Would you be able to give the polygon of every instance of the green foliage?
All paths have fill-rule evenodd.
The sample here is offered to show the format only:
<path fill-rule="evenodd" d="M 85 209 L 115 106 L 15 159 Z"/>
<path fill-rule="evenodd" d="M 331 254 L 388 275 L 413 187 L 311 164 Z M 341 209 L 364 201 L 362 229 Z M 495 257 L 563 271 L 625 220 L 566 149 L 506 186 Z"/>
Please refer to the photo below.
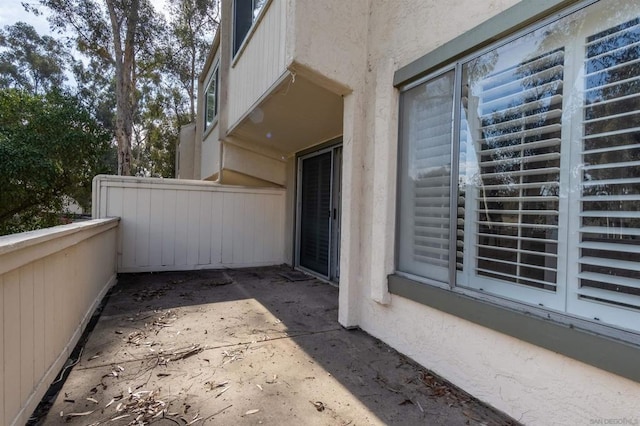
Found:
<path fill-rule="evenodd" d="M 51 28 L 65 32 L 69 37 L 67 45 L 56 42 L 59 50 L 72 44 L 84 58 L 81 62 L 67 55 L 44 51 L 42 57 L 51 56 L 52 63 L 61 63 L 57 58 L 66 57 L 59 68 L 72 72 L 76 82 L 72 86 L 83 107 L 89 110 L 95 121 L 114 136 L 122 148 L 129 139 L 131 167 L 124 174 L 171 177 L 175 176 L 175 155 L 181 126 L 195 119 L 197 80 L 209 52 L 210 45 L 218 25 L 219 0 L 169 0 L 165 2 L 167 19 L 156 11 L 149 0 L 35 0 L 22 3 L 26 10 L 38 15 L 44 7 L 48 9 Z M 7 61 L 7 68 L 16 68 L 16 55 Z M 32 30 L 27 39 L 44 39 Z M 55 87 L 58 83 L 45 86 L 39 93 Z M 120 163 L 129 156 L 121 150 Z M 61 72 L 62 78 L 70 73 Z M 10 87 L 24 87 L 15 84 Z"/>
<path fill-rule="evenodd" d="M 73 199 L 86 209 L 90 206 L 92 178 L 97 174 L 113 172 L 113 149 L 110 144 L 111 137 L 81 104 L 77 98 L 55 90 L 43 95 L 36 95 L 13 89 L 2 89 L 0 93 L 0 179 L 0 234 L 23 231 L 54 224 L 65 200 Z"/>
<path fill-rule="evenodd" d="M 167 42 L 164 51 L 164 67 L 172 87 L 178 89 L 188 103 L 189 107 L 189 121 L 195 121 L 195 104 L 197 88 L 196 80 L 203 67 L 211 47 L 211 43 L 219 24 L 219 2 L 207 0 L 168 0 L 167 4 L 170 18 L 168 28 Z"/>
<path fill-rule="evenodd" d="M 66 47 L 59 41 L 49 36 L 40 36 L 32 26 L 23 22 L 19 22 L 10 26 L 6 26 L 4 30 L 0 30 L 0 47 L 5 48 L 0 54 L 0 88 L 19 88 L 34 94 L 40 94 L 62 85 L 66 78 L 64 73 L 66 66 L 72 59 Z"/>

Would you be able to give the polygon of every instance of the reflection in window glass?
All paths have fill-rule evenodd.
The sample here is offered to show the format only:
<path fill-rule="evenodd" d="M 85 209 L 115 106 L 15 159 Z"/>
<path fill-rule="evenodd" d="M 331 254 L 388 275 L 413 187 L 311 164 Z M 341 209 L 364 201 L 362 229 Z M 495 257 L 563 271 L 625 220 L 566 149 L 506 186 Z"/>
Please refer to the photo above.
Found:
<path fill-rule="evenodd" d="M 444 282 L 448 281 L 449 254 L 451 149 L 453 100 L 453 83 L 454 73 L 451 71 L 402 94 L 403 123 L 402 132 L 403 158 L 402 190 L 400 212 L 399 266 L 404 271 Z"/>
<path fill-rule="evenodd" d="M 234 0 L 234 29 L 233 52 L 234 56 L 238 52 L 251 28 L 254 23 L 258 18 L 267 1 L 268 0 Z"/>
<path fill-rule="evenodd" d="M 475 233 L 473 240 L 477 251 L 474 272 L 479 275 L 541 289 L 554 290 L 557 278 L 558 230 L 563 87 L 565 52 L 563 46 L 549 48 L 536 32 L 500 48 L 490 52 L 465 64 L 463 68 L 464 93 L 462 105 L 468 118 L 464 153 L 473 155 L 465 156 L 464 179 L 465 192 L 468 196 L 467 208 L 474 212 L 472 220 L 474 227 L 466 227 L 465 231 Z"/>
<path fill-rule="evenodd" d="M 205 129 L 209 128 L 214 121 L 217 116 L 218 110 L 218 74 L 219 72 L 217 64 L 214 72 L 208 84 L 205 94 Z"/>
<path fill-rule="evenodd" d="M 402 94 L 398 226 L 398 271 L 448 283 L 445 269 L 454 272 L 457 286 L 633 330 L 640 331 L 640 125 L 640 3 L 621 0 L 607 0 L 579 8 L 565 16 L 458 62 L 454 70 L 421 84 L 409 86 Z M 448 187 L 451 160 L 446 157 L 453 134 L 459 134 L 459 148 L 457 186 Z M 461 83 L 455 109 L 456 121 L 448 128 L 455 74 Z M 456 265 L 448 261 L 449 228 L 456 227 Z M 449 199 L 457 199 L 457 216 L 449 218 Z"/>

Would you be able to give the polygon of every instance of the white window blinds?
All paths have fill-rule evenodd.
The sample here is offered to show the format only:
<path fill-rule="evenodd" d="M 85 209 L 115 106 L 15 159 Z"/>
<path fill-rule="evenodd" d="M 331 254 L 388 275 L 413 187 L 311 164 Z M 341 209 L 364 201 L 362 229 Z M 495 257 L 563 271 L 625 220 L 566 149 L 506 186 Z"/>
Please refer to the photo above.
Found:
<path fill-rule="evenodd" d="M 449 262 L 451 151 L 453 100 L 453 72 L 449 72 L 403 94 L 403 142 L 406 149 L 403 160 L 406 165 L 406 173 L 401 177 L 406 183 L 403 199 L 405 204 L 401 205 L 400 220 L 401 235 L 407 236 L 398 242 L 402 255 L 399 260 L 405 271 L 440 281 L 447 281 Z"/>
<path fill-rule="evenodd" d="M 584 66 L 585 99 L 581 158 L 583 164 L 581 177 L 579 263 L 579 294 L 581 298 L 623 307 L 640 308 L 640 27 L 640 19 L 634 19 L 586 38 Z"/>
<path fill-rule="evenodd" d="M 477 274 L 514 283 L 550 290 L 555 288 L 557 277 L 557 251 L 561 130 L 564 50 L 560 48 L 528 59 L 513 66 L 495 70 L 480 81 L 471 83 L 477 100 L 477 118 L 478 136 L 475 141 L 480 180 L 476 190 L 474 226 L 466 228 L 476 233 L 476 258 L 475 267 Z"/>
<path fill-rule="evenodd" d="M 452 65 L 453 70 L 403 92 L 402 109 L 398 270 L 487 294 L 640 332 L 640 17 L 640 5 L 636 2 L 609 0 L 578 7 L 574 11 Z M 457 185 L 449 187 L 450 164 L 448 140 L 459 134 L 459 148 Z M 454 74 L 461 83 L 453 131 L 449 124 Z M 449 262 L 449 228 L 455 227 L 456 263 Z M 449 200 L 457 197 L 457 216 L 449 217 Z M 456 282 L 449 283 L 446 268 Z"/>

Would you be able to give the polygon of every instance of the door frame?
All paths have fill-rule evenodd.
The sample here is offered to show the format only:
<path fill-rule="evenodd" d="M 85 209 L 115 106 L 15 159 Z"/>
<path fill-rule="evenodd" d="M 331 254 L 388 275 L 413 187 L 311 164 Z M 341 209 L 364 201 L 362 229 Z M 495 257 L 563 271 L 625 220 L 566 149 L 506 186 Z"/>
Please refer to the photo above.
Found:
<path fill-rule="evenodd" d="M 332 141 L 319 147 L 299 153 L 296 158 L 295 224 L 294 247 L 294 267 L 303 271 L 334 283 L 339 282 L 339 275 L 340 251 L 339 246 L 341 238 L 337 238 L 341 233 L 341 199 L 337 200 L 335 192 L 336 186 L 336 177 L 338 176 L 340 181 L 338 185 L 342 186 L 342 170 L 335 170 L 336 164 L 336 150 L 342 150 L 342 138 Z M 302 186 L 303 160 L 327 153 L 331 151 L 331 166 L 330 205 L 330 211 L 337 209 L 336 219 L 330 217 L 329 230 L 329 238 L 328 275 L 324 275 L 300 265 L 300 239 L 301 235 L 302 193 Z M 340 152 L 339 159 L 339 163 L 340 169 L 342 169 L 342 152 Z"/>

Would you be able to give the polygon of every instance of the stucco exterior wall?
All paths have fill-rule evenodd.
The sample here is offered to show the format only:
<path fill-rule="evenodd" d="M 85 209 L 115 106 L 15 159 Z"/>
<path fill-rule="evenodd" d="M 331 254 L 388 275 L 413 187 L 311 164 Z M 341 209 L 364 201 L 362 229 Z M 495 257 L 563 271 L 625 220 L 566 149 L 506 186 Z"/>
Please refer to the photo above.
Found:
<path fill-rule="evenodd" d="M 338 0 L 287 0 L 289 4 L 287 22 L 287 63 L 295 62 L 294 69 L 318 84 L 336 92 L 352 90 L 359 84 L 365 67 L 368 12 L 369 0 L 352 0 L 348 1 Z M 322 76 L 332 81 L 323 80 Z M 312 73 L 304 72 L 313 69 Z M 339 84 L 333 87 L 332 82 Z"/>
<path fill-rule="evenodd" d="M 367 68 L 362 93 L 357 86 L 352 96 L 355 105 L 362 96 L 361 106 L 351 106 L 349 98 L 345 98 L 345 148 L 352 144 L 352 149 L 345 149 L 345 181 L 342 253 L 342 271 L 351 271 L 341 277 L 340 321 L 344 326 L 357 325 L 479 398 L 527 424 L 588 424 L 599 419 L 627 419 L 638 421 L 637 401 L 640 394 L 640 384 L 400 297 L 390 295 L 387 290 L 387 275 L 393 272 L 396 198 L 396 175 L 399 93 L 393 86 L 393 75 L 396 70 L 515 4 L 516 0 L 495 0 L 483 2 L 456 0 L 447 2 L 412 0 L 403 0 L 401 6 L 396 2 L 372 0 L 368 19 Z"/>
<path fill-rule="evenodd" d="M 195 148 L 196 142 L 196 123 L 183 126 L 180 131 L 177 159 L 176 178 L 183 179 L 194 179 L 194 173 Z"/>
<path fill-rule="evenodd" d="M 220 168 L 220 152 L 219 127 L 216 123 L 212 129 L 208 132 L 202 141 L 201 152 L 201 170 L 200 179 L 215 180 L 219 174 Z"/>
<path fill-rule="evenodd" d="M 223 145 L 223 156 L 222 160 L 223 174 L 223 179 L 227 169 L 270 182 L 276 185 L 284 186 L 286 181 L 285 162 L 282 160 L 276 159 L 241 147 L 228 142 Z"/>

